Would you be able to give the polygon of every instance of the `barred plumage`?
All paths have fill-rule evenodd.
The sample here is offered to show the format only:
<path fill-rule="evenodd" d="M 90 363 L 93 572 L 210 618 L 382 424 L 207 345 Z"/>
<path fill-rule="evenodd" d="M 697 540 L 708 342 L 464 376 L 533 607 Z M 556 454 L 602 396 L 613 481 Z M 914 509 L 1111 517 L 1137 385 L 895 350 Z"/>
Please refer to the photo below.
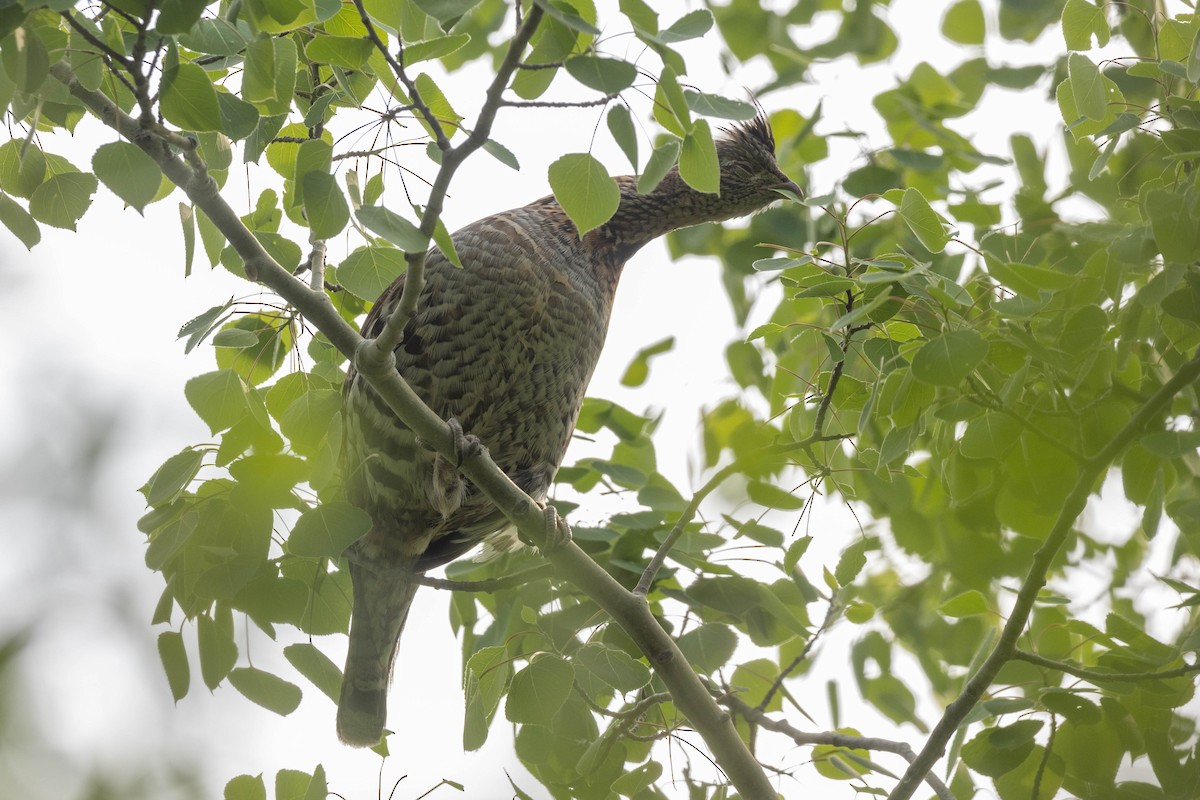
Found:
<path fill-rule="evenodd" d="M 552 196 L 481 220 L 458 231 L 453 238 L 463 269 L 456 268 L 434 249 L 426 262 L 426 283 L 396 354 L 398 370 L 419 396 L 442 418 L 456 418 L 468 435 L 478 436 L 500 468 L 536 500 L 544 500 L 569 442 L 588 383 L 603 345 L 615 290 L 625 261 L 645 243 L 676 228 L 749 214 L 780 198 L 774 189 L 799 190 L 777 167 L 769 123 L 761 116 L 731 130 L 717 143 L 722 182 L 720 195 L 693 191 L 673 169 L 653 192 L 639 195 L 634 177 L 617 178 L 621 193 L 620 208 L 608 223 L 582 237 Z M 502 514 L 449 464 L 423 447 L 352 367 L 347 377 L 344 469 L 349 498 L 372 516 L 373 529 L 348 551 L 354 594 L 353 622 L 338 714 L 338 735 L 350 745 L 371 746 L 381 738 L 386 716 L 386 695 L 398 642 L 417 584 L 405 577 L 457 559 L 485 537 L 507 527 Z M 364 322 L 363 336 L 376 337 L 403 292 L 403 275 L 382 294 Z"/>

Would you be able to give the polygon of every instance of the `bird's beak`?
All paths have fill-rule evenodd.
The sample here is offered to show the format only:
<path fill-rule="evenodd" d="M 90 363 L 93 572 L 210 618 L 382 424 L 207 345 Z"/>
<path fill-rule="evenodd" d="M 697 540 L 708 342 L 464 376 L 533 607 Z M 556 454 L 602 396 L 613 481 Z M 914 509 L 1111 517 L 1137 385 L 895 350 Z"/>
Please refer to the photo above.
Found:
<path fill-rule="evenodd" d="M 804 196 L 803 192 L 794 181 L 788 180 L 780 184 L 772 187 L 773 191 L 794 202 L 801 202 Z"/>

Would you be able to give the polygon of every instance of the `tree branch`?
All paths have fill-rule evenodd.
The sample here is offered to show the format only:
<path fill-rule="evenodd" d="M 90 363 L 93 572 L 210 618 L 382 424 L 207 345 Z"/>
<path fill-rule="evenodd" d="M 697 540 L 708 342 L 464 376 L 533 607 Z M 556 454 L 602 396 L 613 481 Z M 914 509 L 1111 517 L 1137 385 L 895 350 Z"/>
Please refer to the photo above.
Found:
<path fill-rule="evenodd" d="M 733 694 L 728 694 L 719 701 L 751 723 L 787 736 L 800 746 L 819 745 L 893 753 L 900 756 L 911 764 L 918 758 L 908 743 L 879 738 L 864 737 L 832 732 L 805 732 L 795 728 L 783 721 L 772 718 L 761 709 L 752 707 Z M 953 793 L 933 772 L 927 772 L 924 778 L 940 800 L 955 800 Z"/>
<path fill-rule="evenodd" d="M 976 673 L 969 678 L 959 696 L 950 703 L 918 756 L 889 796 L 889 800 L 908 800 L 924 776 L 944 754 L 947 743 L 986 691 L 1003 665 L 1015 656 L 1017 642 L 1025 628 L 1039 592 L 1046 582 L 1051 563 L 1069 535 L 1074 522 L 1082 512 L 1096 483 L 1119 454 L 1137 437 L 1152 418 L 1160 413 L 1176 394 L 1200 378 L 1200 350 L 1174 376 L 1159 388 L 1107 445 L 1085 464 L 1056 521 L 1047 537 L 1034 556 L 1030 570 L 1023 582 L 1011 613 L 996 644 Z"/>
<path fill-rule="evenodd" d="M 450 426 L 425 405 L 396 370 L 393 349 L 378 347 L 378 340 L 366 341 L 338 314 L 324 292 L 313 291 L 274 260 L 219 193 L 217 185 L 207 174 L 184 163 L 161 141 L 103 95 L 81 85 L 65 60 L 52 65 L 49 72 L 106 124 L 119 131 L 151 156 L 163 172 L 206 214 L 243 259 L 248 277 L 274 290 L 318 328 L 344 354 L 353 359 L 357 369 L 404 424 L 449 460 L 457 460 Z M 766 774 L 740 738 L 729 715 L 719 707 L 675 643 L 652 614 L 646 600 L 627 590 L 571 541 L 543 551 L 559 572 L 603 608 L 637 644 L 670 692 L 677 707 L 703 739 L 737 791 L 745 798 L 773 798 L 777 796 Z M 466 456 L 460 469 L 526 537 L 542 546 L 546 543 L 547 528 L 543 508 L 514 483 L 484 451 Z M 454 166 L 485 142 L 507 79 L 543 12 L 535 4 L 526 17 L 491 87 L 478 125 L 465 143 L 445 154 Z M 451 173 L 444 162 L 423 219 L 422 230 L 430 235 L 439 217 Z M 423 268 L 424 252 L 417 262 Z"/>
<path fill-rule="evenodd" d="M 1130 673 L 1121 673 L 1084 668 L 1070 662 L 1051 659 L 1024 650 L 1014 649 L 1011 659 L 1026 662 L 1053 670 L 1069 674 L 1092 683 L 1110 683 L 1114 681 L 1134 681 L 1177 678 L 1200 673 L 1200 661 L 1194 664 L 1167 670 Z"/>
<path fill-rule="evenodd" d="M 542 8 L 534 4 L 511 42 L 491 84 L 488 89 L 475 126 L 467 139 L 456 147 L 443 148 L 442 164 L 432 186 L 419 228 L 427 242 L 431 239 L 439 221 L 451 179 L 459 167 L 468 156 L 486 143 L 504 92 L 519 63 L 522 52 L 536 30 L 543 16 Z M 373 345 L 380 353 L 372 357 L 379 359 L 384 351 L 390 353 L 401 343 L 405 326 L 415 311 L 424 282 L 424 268 L 428 251 L 406 253 L 407 266 L 404 287 L 400 298 Z"/>

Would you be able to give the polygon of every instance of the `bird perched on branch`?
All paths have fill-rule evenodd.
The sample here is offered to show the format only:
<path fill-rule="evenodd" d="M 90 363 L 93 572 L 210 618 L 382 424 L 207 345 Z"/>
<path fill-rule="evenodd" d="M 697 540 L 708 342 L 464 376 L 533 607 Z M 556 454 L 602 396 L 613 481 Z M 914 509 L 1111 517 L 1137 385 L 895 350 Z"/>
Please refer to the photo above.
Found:
<path fill-rule="evenodd" d="M 582 236 L 552 196 L 478 221 L 453 234 L 453 242 L 464 268 L 456 268 L 436 249 L 427 254 L 424 289 L 395 353 L 398 372 L 431 409 L 486 445 L 496 464 L 533 499 L 544 501 L 571 437 L 589 381 L 603 345 L 617 283 L 626 260 L 650 240 L 682 227 L 745 216 L 781 198 L 778 189 L 800 191 L 778 168 L 770 124 L 763 115 L 731 129 L 717 142 L 720 194 L 702 193 L 686 185 L 675 168 L 648 194 L 637 193 L 635 176 L 617 178 L 621 196 L 618 210 L 608 222 Z M 386 718 L 386 697 L 400 634 L 418 585 L 411 577 L 453 560 L 509 524 L 500 511 L 443 457 L 425 448 L 352 366 L 346 382 L 344 470 L 349 499 L 369 513 L 373 528 L 347 551 L 353 590 L 353 618 L 338 712 L 338 737 L 354 746 L 372 746 L 381 739 Z M 402 275 L 378 299 L 363 325 L 363 337 L 377 337 L 399 300 L 405 283 Z"/>

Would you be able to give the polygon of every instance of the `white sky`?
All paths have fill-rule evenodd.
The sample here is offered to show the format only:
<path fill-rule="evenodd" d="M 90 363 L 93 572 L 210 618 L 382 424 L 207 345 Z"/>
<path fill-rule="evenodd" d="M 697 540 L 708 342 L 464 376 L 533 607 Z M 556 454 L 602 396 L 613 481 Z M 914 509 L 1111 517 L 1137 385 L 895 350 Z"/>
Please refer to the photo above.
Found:
<path fill-rule="evenodd" d="M 59 476 L 51 505 L 20 500 L 44 474 L 5 474 L 0 499 L 0 532 L 8 558 L 0 561 L 0 633 L 16 629 L 36 614 L 48 614 L 22 665 L 30 689 L 18 702 L 41 719 L 56 747 L 84 761 L 138 763 L 146 753 L 199 759 L 214 791 L 233 775 L 326 765 L 332 789 L 349 798 L 375 797 L 379 764 L 375 755 L 340 747 L 334 738 L 333 705 L 291 670 L 270 642 L 253 642 L 254 663 L 299 684 L 307 695 L 299 710 L 285 720 L 252 706 L 227 685 L 210 697 L 194 665 L 191 694 L 173 710 L 147 625 L 162 582 L 142 565 L 143 539 L 133 526 L 144 506 L 135 490 L 168 455 L 211 436 L 183 401 L 184 381 L 215 366 L 206 346 L 185 357 L 175 335 L 182 322 L 232 295 L 254 296 L 257 288 L 205 265 L 201 252 L 191 278 L 185 281 L 176 195 L 147 209 L 145 220 L 102 188 L 76 234 L 43 228 L 44 241 L 29 254 L 0 232 L 0 372 L 8 376 L 0 389 L 0 469 L 27 447 L 52 466 L 72 457 L 67 443 L 88 434 L 114 437 L 97 485 L 80 487 Z M 688 465 L 696 450 L 698 409 L 732 393 L 721 354 L 736 333 L 712 258 L 671 262 L 660 242 L 636 255 L 622 279 L 608 342 L 589 393 L 638 409 L 669 407 L 658 443 L 661 469 L 680 485 L 697 485 Z M 429 590 L 419 593 L 403 642 L 390 704 L 393 758 L 384 765 L 383 794 L 406 773 L 397 797 L 416 797 L 444 777 L 468 783 L 468 798 L 508 797 L 504 771 L 522 775 L 501 722 L 481 754 L 460 754 L 462 700 L 458 648 L 447 623 L 447 595 Z M 449 229 L 546 194 L 546 168 L 559 154 L 587 150 L 598 125 L 593 152 L 618 173 L 626 163 L 606 134 L 601 109 L 520 111 L 502 111 L 493 136 L 516 154 L 523 167 L 517 174 L 481 153 L 460 172 L 444 217 Z M 864 69 L 849 61 L 814 69 L 816 83 L 761 98 L 768 110 L 793 106 L 806 116 L 823 99 L 822 135 L 850 129 L 869 132 L 872 146 L 887 144 L 870 98 L 923 59 L 946 71 L 974 54 L 943 41 L 936 29 L 948 1 L 895 0 L 888 15 L 902 46 L 889 63 Z M 1007 138 L 1019 128 L 1044 142 L 1057 138 L 1062 126 L 1043 81 L 1027 93 L 989 92 L 980 111 L 950 125 L 970 136 L 982 152 L 1007 156 Z M 682 48 L 691 66 L 689 80 L 707 91 L 736 96 L 765 76 L 765 65 L 753 63 L 733 78 L 720 74 L 710 37 Z M 847 514 L 823 507 L 812 524 L 820 539 L 806 563 L 833 563 L 855 528 Z M 639 347 L 670 335 L 676 336 L 677 349 L 654 360 L 647 385 L 631 391 L 617 381 Z M 814 175 L 814 193 L 823 193 L 861 162 L 858 144 L 834 138 L 831 157 Z M 987 52 L 992 63 L 1038 63 L 1063 43 L 1053 27 L 1033 49 L 990 39 Z M 72 796 L 71 780 L 54 761 L 26 765 L 28 797 Z M 441 83 L 459 111 L 469 118 L 488 70 L 479 62 Z M 823 683 L 838 673 L 836 656 L 812 680 L 790 686 L 818 723 L 828 724 Z M 84 125 L 79 140 L 43 143 L 86 169 L 92 148 L 112 135 Z M 852 683 L 842 689 L 843 721 L 869 734 L 896 735 L 857 704 Z M 237 208 L 247 208 L 243 185 L 256 193 L 277 180 L 265 166 L 231 178 L 227 195 Z M 693 2 L 654 3 L 666 22 L 697 6 Z M 84 408 L 121 412 L 111 429 L 78 412 Z M 316 642 L 338 663 L 344 655 L 344 637 Z M 793 33 L 810 44 L 830 34 L 825 23 Z M 825 646 L 845 647 L 858 631 L 845 624 Z M 852 790 L 825 784 L 823 797 L 852 797 Z M 331 245 L 331 258 L 346 251 L 346 235 Z M 782 758 L 793 765 L 808 758 L 802 749 Z M 432 173 L 413 149 L 414 168 Z M 881 755 L 878 760 L 899 772 L 897 760 Z M 531 778 L 520 784 L 540 798 Z M 620 38 L 607 51 L 623 56 Z M 693 291 L 681 293 L 683 270 Z M 445 787 L 433 797 L 461 796 Z M 919 747 L 915 730 L 900 732 Z"/>

